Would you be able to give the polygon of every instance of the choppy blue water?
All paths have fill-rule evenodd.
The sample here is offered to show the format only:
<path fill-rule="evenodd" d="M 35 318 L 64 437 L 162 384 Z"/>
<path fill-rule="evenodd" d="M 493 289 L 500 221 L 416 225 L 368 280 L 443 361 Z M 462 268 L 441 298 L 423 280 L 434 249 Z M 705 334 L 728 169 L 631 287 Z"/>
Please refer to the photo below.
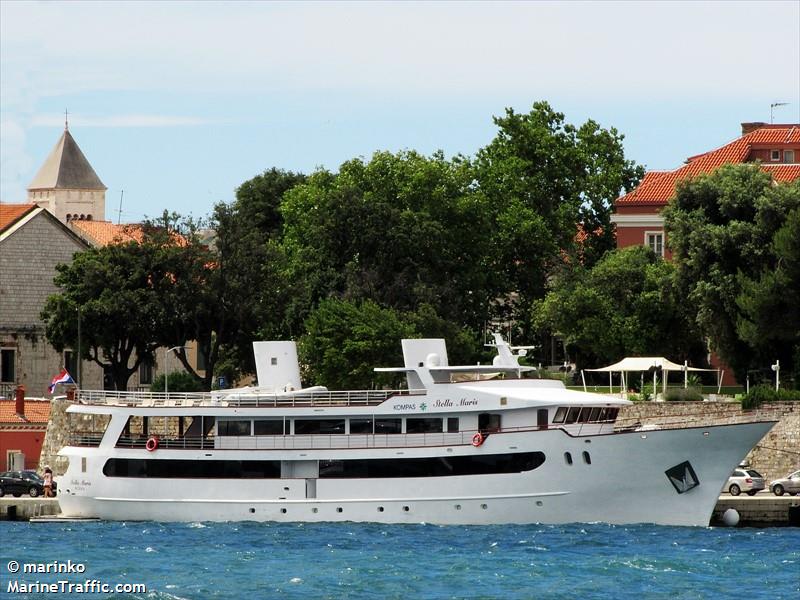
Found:
<path fill-rule="evenodd" d="M 1 522 L 0 527 L 0 598 L 34 598 L 51 597 L 187 599 L 294 598 L 427 598 L 431 599 L 628 598 L 667 598 L 671 599 L 745 597 L 800 598 L 800 528 L 741 529 L 606 525 L 445 527 L 427 525 L 194 523 L 98 523 L 40 524 Z M 145 583 L 148 592 L 132 594 L 76 594 L 9 593 L 9 582 L 21 583 L 95 580 L 106 583 Z M 9 574 L 9 563 L 68 562 L 85 564 L 83 574 Z"/>

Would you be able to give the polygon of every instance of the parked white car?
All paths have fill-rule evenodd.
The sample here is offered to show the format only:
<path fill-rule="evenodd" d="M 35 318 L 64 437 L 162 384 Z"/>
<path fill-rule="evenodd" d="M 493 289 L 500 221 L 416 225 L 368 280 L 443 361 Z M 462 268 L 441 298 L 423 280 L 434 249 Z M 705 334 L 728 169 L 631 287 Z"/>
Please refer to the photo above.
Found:
<path fill-rule="evenodd" d="M 751 497 L 766 487 L 764 477 L 753 469 L 745 467 L 739 467 L 733 471 L 726 484 L 724 491 L 728 491 L 733 496 L 738 496 L 743 490 Z"/>
<path fill-rule="evenodd" d="M 770 490 L 777 496 L 781 496 L 786 492 L 793 496 L 796 494 L 800 493 L 800 469 L 797 472 L 791 473 L 785 477 L 772 481 L 770 485 Z"/>

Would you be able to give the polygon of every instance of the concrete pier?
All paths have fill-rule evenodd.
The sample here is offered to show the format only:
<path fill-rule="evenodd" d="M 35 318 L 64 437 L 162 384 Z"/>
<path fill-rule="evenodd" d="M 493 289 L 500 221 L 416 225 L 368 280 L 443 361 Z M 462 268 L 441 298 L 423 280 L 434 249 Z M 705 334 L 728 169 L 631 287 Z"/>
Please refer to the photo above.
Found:
<path fill-rule="evenodd" d="M 722 515 L 729 507 L 734 509 L 740 514 L 740 525 L 749 526 L 779 526 L 783 525 L 800 526 L 800 496 L 792 496 L 786 495 L 778 497 L 768 492 L 762 492 L 752 497 L 747 495 L 733 496 L 726 494 L 720 496 L 711 519 L 711 525 L 722 525 Z"/>
<path fill-rule="evenodd" d="M 26 521 L 33 517 L 41 516 L 54 515 L 61 513 L 57 498 L 39 498 L 21 497 L 17 498 L 9 495 L 0 498 L 0 520 L 17 520 Z"/>

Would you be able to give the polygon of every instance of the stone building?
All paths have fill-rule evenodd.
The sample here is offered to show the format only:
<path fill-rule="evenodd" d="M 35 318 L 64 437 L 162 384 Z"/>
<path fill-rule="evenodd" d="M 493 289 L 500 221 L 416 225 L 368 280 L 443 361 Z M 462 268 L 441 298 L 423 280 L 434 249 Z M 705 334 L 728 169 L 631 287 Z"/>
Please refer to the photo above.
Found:
<path fill-rule="evenodd" d="M 24 385 L 27 396 L 40 397 L 48 395 L 48 386 L 52 377 L 66 367 L 77 381 L 78 376 L 77 353 L 72 348 L 58 353 L 45 338 L 44 324 L 40 318 L 40 313 L 48 296 L 59 291 L 53 282 L 57 264 L 71 262 L 74 254 L 86 249 L 90 246 L 50 212 L 34 204 L 0 204 L 0 390 L 5 398 L 11 398 L 17 385 Z M 101 367 L 84 361 L 80 370 L 83 387 L 101 387 L 103 379 Z"/>

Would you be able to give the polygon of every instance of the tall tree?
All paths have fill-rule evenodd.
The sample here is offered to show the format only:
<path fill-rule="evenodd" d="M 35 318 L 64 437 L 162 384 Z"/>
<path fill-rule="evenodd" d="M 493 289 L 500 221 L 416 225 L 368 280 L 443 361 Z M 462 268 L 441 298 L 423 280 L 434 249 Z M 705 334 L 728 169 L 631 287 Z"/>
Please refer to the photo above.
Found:
<path fill-rule="evenodd" d="M 221 203 L 215 206 L 212 223 L 217 234 L 213 245 L 215 269 L 211 287 L 219 303 L 217 339 L 227 365 L 240 365 L 247 372 L 254 372 L 251 342 L 255 339 L 277 339 L 296 334 L 286 317 L 287 307 L 303 294 L 303 281 L 287 279 L 284 252 L 280 242 L 283 226 L 283 219 L 280 209 L 285 193 L 307 179 L 304 175 L 273 168 L 243 183 L 236 191 L 236 200 L 230 204 Z"/>
<path fill-rule="evenodd" d="M 678 291 L 674 264 L 665 261 L 643 246 L 636 246 L 607 253 L 592 269 L 577 264 L 550 282 L 551 289 L 544 300 L 534 305 L 534 322 L 537 327 L 559 332 L 570 354 L 581 367 L 591 367 L 614 362 L 627 355 L 662 355 L 677 359 L 690 359 L 695 364 L 702 362 L 705 350 L 700 332 L 694 325 L 692 317 Z"/>
<path fill-rule="evenodd" d="M 82 324 L 81 357 L 97 363 L 112 377 L 116 389 L 126 390 L 128 380 L 144 360 L 152 360 L 154 351 L 158 344 L 158 328 L 164 323 L 165 315 L 156 289 L 170 276 L 160 261 L 156 246 L 134 243 L 113 244 L 77 253 L 70 264 L 57 266 L 56 284 L 62 291 L 49 297 L 40 316 L 45 323 L 47 339 L 59 352 L 68 346 L 77 347 L 79 317 Z"/>
<path fill-rule="evenodd" d="M 564 254 L 576 255 L 575 238 L 579 229 L 588 234 L 581 247 L 581 260 L 590 267 L 608 250 L 614 247 L 614 230 L 610 220 L 612 201 L 624 191 L 632 189 L 643 176 L 643 168 L 624 158 L 623 137 L 616 129 L 604 130 L 592 119 L 578 127 L 565 122 L 564 115 L 555 111 L 545 102 L 538 102 L 524 115 L 507 108 L 505 115 L 494 119 L 499 131 L 491 143 L 479 151 L 476 161 L 476 177 L 495 214 L 497 232 L 494 265 L 506 277 L 505 290 L 515 293 L 514 300 L 508 304 L 508 320 L 524 321 L 532 302 L 544 295 L 548 278 L 563 259 Z"/>
<path fill-rule="evenodd" d="M 760 280 L 766 272 L 774 272 L 779 262 L 775 240 L 777 233 L 787 222 L 787 217 L 800 206 L 800 180 L 790 184 L 774 184 L 770 175 L 761 171 L 758 165 L 726 165 L 709 175 L 703 175 L 679 185 L 674 199 L 664 211 L 668 240 L 678 271 L 678 280 L 682 293 L 690 305 L 696 307 L 696 320 L 716 351 L 733 369 L 739 380 L 744 380 L 748 369 L 764 366 L 774 352 L 756 340 L 759 335 L 771 331 L 775 342 L 774 332 L 782 328 L 786 312 L 761 312 L 782 299 L 759 293 L 752 283 Z M 762 281 L 776 292 L 785 285 L 768 277 Z M 783 348 L 791 346 L 789 341 Z"/>
<path fill-rule="evenodd" d="M 428 158 L 413 152 L 378 152 L 368 162 L 356 158 L 342 165 L 338 174 L 320 171 L 287 193 L 282 208 L 285 224 L 283 243 L 290 261 L 290 280 L 305 281 L 307 288 L 302 304 L 296 304 L 295 321 L 300 321 L 324 298 L 334 296 L 352 299 L 371 299 L 381 305 L 404 311 L 414 310 L 422 304 L 430 304 L 440 314 L 447 314 L 454 322 L 471 325 L 486 320 L 488 303 L 495 295 L 490 284 L 492 273 L 484 263 L 492 233 L 489 210 L 482 195 L 472 189 L 474 181 L 469 165 L 463 160 L 447 161 L 440 152 Z"/>

